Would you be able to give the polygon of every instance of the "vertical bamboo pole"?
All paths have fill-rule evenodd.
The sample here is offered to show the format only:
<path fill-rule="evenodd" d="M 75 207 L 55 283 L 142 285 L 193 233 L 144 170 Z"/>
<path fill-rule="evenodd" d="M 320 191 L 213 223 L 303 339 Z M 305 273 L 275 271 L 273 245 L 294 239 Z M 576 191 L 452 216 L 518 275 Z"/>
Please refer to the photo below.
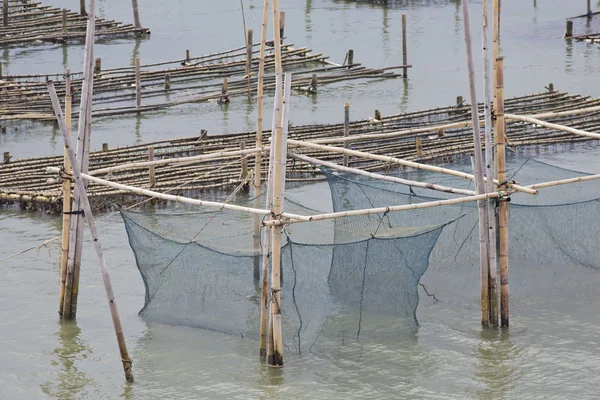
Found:
<path fill-rule="evenodd" d="M 75 185 L 81 195 L 80 200 L 88 225 L 93 241 L 101 271 L 107 297 L 119 348 L 125 375 L 127 381 L 133 382 L 132 361 L 128 352 L 111 282 L 95 223 L 85 186 L 81 177 L 82 173 L 78 165 L 76 157 L 72 149 L 68 135 L 68 130 L 65 123 L 60 106 L 59 100 L 52 81 L 48 81 L 48 87 L 55 114 L 62 133 L 69 158 L 72 164 Z M 93 0 L 91 0 L 90 13 L 93 14 Z"/>
<path fill-rule="evenodd" d="M 346 103 L 344 107 L 344 132 L 343 134 L 346 139 L 349 135 L 349 118 L 350 120 L 349 112 L 349 103 Z M 344 154 L 343 159 L 343 166 L 348 167 L 349 157 L 347 154 Z M 344 141 L 344 147 L 346 150 L 349 146 L 349 142 L 348 141 Z"/>
<path fill-rule="evenodd" d="M 592 16 L 591 4 L 591 0 L 587 0 L 586 3 L 586 12 L 587 18 L 591 18 Z"/>
<path fill-rule="evenodd" d="M 247 32 L 246 51 L 246 68 L 247 80 L 248 98 L 251 99 L 251 84 L 252 62 L 252 54 L 253 34 L 253 30 L 249 29 Z"/>
<path fill-rule="evenodd" d="M 97 58 L 95 59 L 94 74 L 96 75 L 100 75 L 102 70 L 102 62 L 101 58 Z"/>
<path fill-rule="evenodd" d="M 135 63 L 135 74 L 136 96 L 136 109 L 137 113 L 139 113 L 141 108 L 141 81 L 140 62 L 140 58 L 136 56 Z"/>
<path fill-rule="evenodd" d="M 85 0 L 80 0 L 80 15 L 82 16 L 86 16 L 87 14 L 86 9 Z"/>
<path fill-rule="evenodd" d="M 168 91 L 169 89 L 170 91 L 170 74 L 165 74 L 164 81 L 164 89 Z"/>
<path fill-rule="evenodd" d="M 283 43 L 284 39 L 285 23 L 285 19 L 286 13 L 282 11 L 280 12 L 279 13 L 280 16 L 279 21 L 279 26 L 280 42 Z"/>
<path fill-rule="evenodd" d="M 418 159 L 422 158 L 423 154 L 422 147 L 422 141 L 421 137 L 416 137 L 415 142 L 417 158 Z"/>
<path fill-rule="evenodd" d="M 501 311 L 501 327 L 509 327 L 509 297 L 508 274 L 508 204 L 507 198 L 499 198 L 498 216 L 499 220 L 498 226 L 499 230 L 499 261 L 500 273 L 501 295 L 500 305 Z M 503 66 L 503 58 L 499 56 L 496 60 L 496 133 L 495 137 L 496 141 L 496 154 L 498 169 L 499 190 L 506 190 L 505 132 L 504 103 Z"/>
<path fill-rule="evenodd" d="M 571 20 L 567 20 L 566 23 L 566 29 L 564 37 L 567 38 L 569 38 L 573 36 L 573 21 Z"/>
<path fill-rule="evenodd" d="M 67 149 L 65 147 L 64 152 L 64 164 L 63 162 L 64 171 L 62 188 L 63 198 L 63 205 L 61 259 L 60 274 L 59 299 L 59 315 L 62 319 L 64 308 L 65 287 L 67 276 L 67 270 L 69 250 L 69 233 L 70 221 L 71 201 L 71 167 Z M 67 68 L 66 75 L 65 119 L 68 139 L 70 142 L 71 132 L 71 122 L 72 100 L 70 84 L 71 84 L 70 70 Z"/>
<path fill-rule="evenodd" d="M 406 67 L 403 67 L 403 78 L 407 78 L 407 74 L 408 68 L 405 66 L 408 65 L 407 56 L 407 39 L 406 34 L 407 16 L 406 14 L 402 14 L 402 45 L 403 65 Z"/>
<path fill-rule="evenodd" d="M 354 64 L 354 51 L 353 49 L 349 49 L 347 53 L 347 59 L 348 69 L 351 69 L 353 64 Z"/>
<path fill-rule="evenodd" d="M 261 36 L 257 96 L 257 122 L 256 147 L 262 146 L 263 122 L 263 103 L 265 64 L 265 54 L 269 0 L 264 0 Z M 268 317 L 268 278 L 267 271 L 269 263 L 269 258 L 270 248 L 267 247 L 266 239 L 270 237 L 270 228 L 264 228 L 265 232 L 263 242 L 265 249 L 263 249 L 262 277 L 261 284 L 260 331 L 260 356 L 262 359 L 266 358 L 266 353 Z M 261 171 L 262 157 L 261 153 L 256 153 L 255 158 L 254 197 L 254 208 L 259 208 L 260 202 Z M 260 245 L 260 219 L 258 215 L 254 215 L 254 244 L 256 250 Z M 256 266 L 254 274 L 256 280 L 260 279 Z"/>
<path fill-rule="evenodd" d="M 492 136 L 491 105 L 492 98 L 491 94 L 492 90 L 490 78 L 489 40 L 488 9 L 488 0 L 483 0 L 483 27 L 482 31 L 484 79 L 484 109 L 485 131 L 485 158 L 487 182 L 486 185 L 486 192 L 490 193 L 494 191 L 495 187 L 493 180 L 494 174 Z M 498 326 L 498 297 L 496 243 L 496 219 L 492 200 L 488 200 L 487 205 L 488 217 L 487 221 L 488 225 L 489 270 L 489 285 L 490 325 L 494 327 Z"/>
<path fill-rule="evenodd" d="M 483 174 L 481 139 L 479 128 L 479 121 L 474 67 L 471 34 L 469 8 L 469 0 L 462 0 L 462 5 L 467 55 L 467 60 L 471 102 L 471 110 L 473 125 L 473 132 L 474 148 L 476 193 L 479 195 L 485 193 Z M 488 231 L 486 222 L 487 218 L 487 214 L 484 200 L 479 200 L 478 203 L 480 250 L 480 267 L 481 289 L 481 322 L 484 327 L 489 326 L 489 280 Z"/>
<path fill-rule="evenodd" d="M 139 16 L 138 4 L 138 0 L 132 0 L 133 13 L 134 19 L 134 24 L 137 29 L 141 28 L 141 26 Z"/>
<path fill-rule="evenodd" d="M 7 0 L 3 0 L 3 26 L 8 26 L 8 17 L 9 9 L 8 11 L 9 5 L 9 1 Z"/>
<path fill-rule="evenodd" d="M 245 181 L 248 176 L 248 166 L 247 155 L 245 154 L 241 154 L 240 157 L 240 166 L 241 164 L 240 179 L 241 181 Z M 240 141 L 240 150 L 243 151 L 246 149 L 246 144 L 244 140 Z M 246 185 L 243 186 L 247 187 Z"/>
<path fill-rule="evenodd" d="M 93 50 L 95 31 L 95 0 L 90 0 L 86 34 L 83 75 L 80 109 L 79 114 L 77 152 L 77 166 L 81 172 L 87 173 L 89 166 L 89 155 L 91 128 L 91 117 L 93 82 L 93 67 L 94 63 Z M 72 320 L 76 317 L 83 236 L 84 220 L 81 199 L 82 194 L 75 186 L 72 210 L 74 217 L 71 218 L 69 238 L 69 255 L 67 271 L 67 280 L 65 286 L 65 293 L 63 318 Z"/>
<path fill-rule="evenodd" d="M 272 228 L 271 291 L 271 306 L 270 304 L 272 322 L 271 327 L 273 342 L 273 350 L 268 356 L 268 361 L 270 365 L 279 366 L 283 366 L 283 345 L 281 333 L 281 288 L 280 284 L 281 268 L 281 239 L 282 227 L 279 225 Z M 274 153 L 273 160 L 273 203 L 271 209 L 273 214 L 276 216 L 283 212 L 283 190 L 282 183 L 286 160 L 282 158 L 283 154 L 282 110 L 280 105 L 277 114 L 275 131 L 273 137 L 273 149 Z M 275 49 L 275 71 L 276 75 L 281 81 L 282 73 L 279 0 L 273 0 L 274 41 Z"/>
<path fill-rule="evenodd" d="M 155 176 L 155 167 L 156 166 L 153 165 L 149 166 L 149 186 L 152 187 L 154 186 L 156 181 Z M 154 156 L 154 147 L 152 146 L 148 146 L 148 161 L 154 161 L 155 157 Z"/>

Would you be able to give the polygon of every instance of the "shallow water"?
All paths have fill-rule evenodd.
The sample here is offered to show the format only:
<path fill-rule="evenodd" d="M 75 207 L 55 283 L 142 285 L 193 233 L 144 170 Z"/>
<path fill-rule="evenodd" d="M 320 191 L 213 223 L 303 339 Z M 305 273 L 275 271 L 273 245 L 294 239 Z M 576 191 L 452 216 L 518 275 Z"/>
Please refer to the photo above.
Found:
<path fill-rule="evenodd" d="M 136 316 L 144 301 L 144 289 L 119 216 L 100 223 L 102 243 L 105 249 L 129 349 L 134 359 L 135 385 L 124 383 L 101 279 L 90 242 L 85 245 L 77 323 L 60 323 L 57 318 L 58 296 L 57 271 L 58 245 L 30 252 L 0 263 L 2 319 L 0 323 L 0 398 L 14 399 L 63 398 L 372 398 L 595 398 L 600 370 L 598 298 L 560 302 L 549 307 L 513 314 L 511 330 L 499 334 L 480 331 L 478 310 L 421 302 L 418 311 L 420 328 L 394 343 L 361 343 L 339 347 L 326 354 L 287 355 L 284 369 L 271 369 L 259 363 L 254 342 L 202 330 L 148 323 Z M 459 1 L 415 1 L 388 8 L 342 1 L 280 1 L 286 13 L 286 35 L 290 42 L 330 55 L 333 61 L 341 62 L 348 47 L 355 50 L 355 60 L 369 66 L 378 67 L 401 64 L 401 13 L 408 13 L 410 79 L 347 83 L 321 87 L 315 97 L 293 96 L 292 123 L 341 122 L 344 102 L 350 102 L 352 119 L 368 117 L 376 107 L 386 114 L 452 104 L 457 95 L 467 95 L 466 63 Z M 507 97 L 542 91 L 550 81 L 561 91 L 599 96 L 600 46 L 562 40 L 565 17 L 584 13 L 585 2 L 546 1 L 503 1 L 502 39 Z M 182 58 L 186 48 L 198 55 L 241 46 L 244 40 L 238 1 L 223 2 L 180 0 L 166 4 L 155 0 L 140 1 L 141 21 L 152 29 L 151 39 L 138 41 L 122 39 L 96 45 L 96 57 L 102 57 L 104 68 L 131 65 L 136 55 L 145 63 Z M 187 105 L 140 117 L 105 118 L 94 121 L 92 147 L 99 150 L 103 141 L 113 146 L 198 134 L 201 128 L 214 134 L 253 129 L 255 106 L 239 96 L 226 109 L 212 103 Z M 0 259 L 60 234 L 60 222 L 57 218 L 11 209 L 0 209 Z M 38 73 L 81 69 L 83 46 L 48 46 L 5 49 L 0 57 L 5 73 Z M 49 125 L 23 125 L 0 136 L 0 148 L 17 158 L 62 153 L 60 135 Z M 600 166 L 594 145 L 582 150 L 544 156 L 551 162 L 571 168 L 598 173 Z M 129 2 L 98 0 L 101 17 L 131 21 Z M 296 196 L 311 199 L 311 207 L 326 209 L 329 200 L 322 186 L 307 186 L 294 190 Z M 258 31 L 262 0 L 244 1 L 247 27 Z M 55 0 L 53 6 L 77 6 L 73 0 Z M 481 2 L 472 4 L 472 16 L 479 15 Z M 472 19 L 474 38 L 479 35 L 479 23 Z"/>

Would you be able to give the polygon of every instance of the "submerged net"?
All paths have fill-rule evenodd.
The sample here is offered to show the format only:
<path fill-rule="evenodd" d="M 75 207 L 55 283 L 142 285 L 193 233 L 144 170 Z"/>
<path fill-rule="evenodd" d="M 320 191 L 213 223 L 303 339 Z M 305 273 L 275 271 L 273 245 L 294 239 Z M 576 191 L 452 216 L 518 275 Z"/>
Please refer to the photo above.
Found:
<path fill-rule="evenodd" d="M 476 203 L 455 205 L 289 225 L 285 231 L 282 252 L 282 323 L 284 344 L 287 349 L 301 352 L 356 340 L 378 340 L 392 337 L 417 326 L 416 312 L 420 297 L 425 294 L 442 302 L 476 305 L 479 300 L 479 245 Z M 205 212 L 153 213 L 122 212 L 126 228 L 146 289 L 145 305 L 140 314 L 151 321 L 204 328 L 242 337 L 259 338 L 260 273 L 262 261 L 260 245 L 253 237 L 253 216 L 222 210 Z M 595 242 L 600 235 L 599 200 L 600 182 L 589 181 L 540 190 L 539 196 L 513 194 L 510 208 L 509 239 L 510 290 L 512 304 L 529 304 L 598 293 L 600 254 Z M 328 179 L 334 212 L 422 202 L 451 197 L 455 195 L 321 169 Z M 508 177 L 524 185 L 585 175 L 552 166 L 513 152 L 507 152 Z M 396 171 L 394 175 L 459 188 L 473 188 L 470 182 L 456 177 L 421 171 Z M 286 200 L 286 212 L 308 215 L 321 213 Z M 471 170 L 470 159 L 463 159 L 447 167 L 467 172 Z"/>

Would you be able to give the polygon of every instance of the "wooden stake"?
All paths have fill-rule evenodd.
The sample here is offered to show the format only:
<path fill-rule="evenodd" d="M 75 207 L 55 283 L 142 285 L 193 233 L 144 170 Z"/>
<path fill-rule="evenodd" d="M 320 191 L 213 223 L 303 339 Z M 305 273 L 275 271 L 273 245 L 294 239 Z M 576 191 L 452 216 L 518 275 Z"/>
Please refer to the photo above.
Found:
<path fill-rule="evenodd" d="M 190 59 L 190 50 L 188 49 L 186 49 L 185 61 L 188 61 L 189 63 Z"/>
<path fill-rule="evenodd" d="M 227 84 L 227 78 L 225 78 L 224 77 L 221 91 L 221 95 L 218 102 L 220 104 L 227 103 L 231 100 L 229 100 Z"/>
<path fill-rule="evenodd" d="M 53 82 L 49 81 L 48 86 L 54 110 L 65 144 L 72 165 L 76 188 L 81 195 L 80 200 L 88 225 L 93 241 L 101 271 L 107 297 L 119 348 L 126 379 L 129 383 L 134 381 L 132 370 L 132 361 L 128 353 L 121 323 L 107 267 L 91 208 L 84 183 L 81 176 L 81 171 L 78 165 L 76 157 L 71 147 L 68 133 L 68 129 L 63 118 L 58 97 L 54 88 Z M 93 0 L 91 0 L 90 12 L 93 16 Z"/>
<path fill-rule="evenodd" d="M 353 64 L 354 64 L 354 60 L 353 59 L 354 55 L 354 51 L 353 49 L 349 49 L 347 54 L 348 60 L 347 58 L 348 69 L 351 69 Z"/>
<path fill-rule="evenodd" d="M 407 16 L 406 14 L 402 14 L 402 47 L 403 65 L 406 67 L 403 67 L 403 78 L 407 78 L 407 74 L 408 68 L 405 66 L 408 65 L 407 56 L 407 41 L 406 32 Z"/>
<path fill-rule="evenodd" d="M 283 44 L 284 39 L 285 21 L 285 12 L 282 11 L 278 14 L 280 15 L 279 22 L 280 42 L 281 43 Z"/>
<path fill-rule="evenodd" d="M 155 169 L 154 165 L 150 165 L 152 166 L 149 166 L 149 187 L 153 187 L 154 186 L 156 182 L 155 175 Z M 154 147 L 152 146 L 148 146 L 148 161 L 154 161 Z"/>
<path fill-rule="evenodd" d="M 349 133 L 350 127 L 349 129 L 350 120 L 349 107 L 349 103 L 346 103 L 344 107 L 344 132 L 343 134 L 346 139 L 349 135 Z M 343 156 L 343 166 L 348 167 L 349 157 L 346 153 Z M 344 141 L 344 147 L 346 150 L 349 146 L 349 141 Z"/>
<path fill-rule="evenodd" d="M 9 6 L 9 0 L 3 0 L 3 26 L 7 27 L 9 22 L 8 16 L 9 10 L 8 12 Z"/>
<path fill-rule="evenodd" d="M 485 193 L 483 174 L 481 139 L 479 127 L 478 104 L 476 96 L 476 88 L 470 24 L 469 5 L 469 0 L 462 0 L 463 19 L 465 34 L 470 94 L 471 110 L 473 125 L 474 155 L 474 163 L 475 167 L 474 172 L 477 195 Z M 488 232 L 486 204 L 484 200 L 478 201 L 480 260 L 481 296 L 481 322 L 484 327 L 489 326 L 489 275 Z"/>
<path fill-rule="evenodd" d="M 268 354 L 268 364 L 275 366 L 283 366 L 283 345 L 281 333 L 281 288 L 280 284 L 281 270 L 281 240 L 282 226 L 277 226 L 272 229 L 271 289 L 271 306 L 270 304 L 272 323 L 271 328 L 272 332 L 273 348 L 272 352 Z M 284 152 L 283 148 L 284 144 L 282 120 L 283 112 L 281 106 L 277 114 L 276 125 L 273 138 L 273 202 L 271 210 L 275 216 L 283 212 L 283 197 L 284 187 L 283 182 L 285 171 L 286 159 L 283 158 Z M 275 49 L 275 74 L 281 78 L 282 72 L 279 0 L 273 0 L 274 41 Z"/>
<path fill-rule="evenodd" d="M 96 75 L 100 75 L 102 70 L 102 62 L 101 58 L 96 58 L 95 63 L 94 70 L 94 74 Z"/>
<path fill-rule="evenodd" d="M 252 62 L 252 56 L 253 34 L 253 30 L 249 29 L 247 32 L 246 56 L 246 72 L 247 78 L 248 98 L 252 97 L 251 96 L 251 84 Z"/>
<path fill-rule="evenodd" d="M 63 35 L 66 35 L 67 33 L 67 9 L 62 8 L 62 31 Z"/>
<path fill-rule="evenodd" d="M 135 74 L 136 96 L 136 109 L 139 114 L 141 107 L 141 79 L 140 62 L 140 58 L 136 56 L 135 63 Z"/>
<path fill-rule="evenodd" d="M 102 151 L 105 152 L 109 151 L 109 147 L 108 143 L 103 143 L 102 146 Z"/>
<path fill-rule="evenodd" d="M 73 168 L 77 167 L 81 172 L 86 173 L 89 167 L 89 155 L 91 128 L 91 117 L 93 82 L 93 69 L 94 63 L 93 48 L 95 33 L 95 0 L 90 0 L 89 16 L 87 23 L 83 75 L 83 81 L 81 91 L 81 101 L 79 113 L 77 152 L 77 165 L 72 165 Z M 83 195 L 76 186 L 74 192 L 74 199 L 72 209 L 75 216 L 71 218 L 69 237 L 69 255 L 66 280 L 63 319 L 72 319 L 76 317 L 83 236 L 84 220 L 81 199 Z"/>
<path fill-rule="evenodd" d="M 489 179 L 494 177 L 492 125 L 490 107 L 492 99 L 492 83 L 490 79 L 489 45 L 488 5 L 488 0 L 483 0 L 483 30 L 482 28 L 484 83 L 484 109 L 485 131 L 485 153 L 486 175 L 488 179 L 486 180 L 486 192 L 493 192 L 495 188 L 493 179 Z M 488 233 L 489 263 L 489 299 L 490 311 L 489 316 L 490 326 L 494 327 L 498 327 L 498 291 L 497 272 L 496 219 L 494 207 L 489 200 L 487 206 L 488 219 L 487 217 Z"/>
<path fill-rule="evenodd" d="M 165 74 L 164 82 L 164 86 L 165 90 L 170 90 L 170 74 Z"/>
<path fill-rule="evenodd" d="M 571 20 L 567 20 L 566 23 L 566 29 L 564 37 L 567 38 L 569 38 L 573 36 L 573 21 Z"/>
<path fill-rule="evenodd" d="M 508 202 L 506 198 L 499 198 L 498 215 L 499 221 L 498 225 L 499 231 L 499 260 L 501 292 L 501 327 L 509 327 L 509 297 L 508 274 Z M 504 115 L 503 57 L 496 58 L 496 108 L 495 112 L 496 120 L 495 131 L 497 167 L 498 171 L 497 175 L 500 182 L 499 190 L 505 190 L 506 172 L 505 145 L 505 133 L 506 129 Z"/>
<path fill-rule="evenodd" d="M 137 29 L 141 28 L 141 26 L 139 16 L 138 4 L 138 0 L 132 0 L 133 13 L 134 19 L 134 24 Z"/>
<path fill-rule="evenodd" d="M 421 137 L 416 137 L 415 142 L 416 149 L 417 159 L 422 158 L 423 154 L 422 147 L 422 141 Z"/>
<path fill-rule="evenodd" d="M 259 61 L 258 83 L 257 94 L 257 122 L 256 145 L 262 148 L 263 122 L 263 105 L 265 62 L 265 56 L 269 0 L 264 0 Z M 270 247 L 264 242 L 262 270 L 261 293 L 260 320 L 259 335 L 260 333 L 259 354 L 260 358 L 265 360 L 267 351 L 268 301 L 268 271 Z M 259 208 L 260 203 L 262 160 L 261 153 L 256 153 L 255 158 L 254 195 L 254 208 Z M 254 246 L 257 254 L 260 246 L 260 219 L 257 214 L 254 219 Z M 255 264 L 254 276 L 255 280 L 260 280 L 260 274 L 258 262 Z M 270 243 L 270 228 L 264 228 L 263 240 L 269 238 Z"/>
<path fill-rule="evenodd" d="M 65 288 L 67 277 L 67 273 L 69 249 L 69 232 L 70 222 L 71 202 L 71 168 L 68 151 L 65 146 L 64 153 L 64 157 L 63 166 L 64 168 L 62 190 L 63 198 L 62 236 L 59 293 L 59 315 L 62 319 L 64 308 Z M 66 75 L 65 119 L 65 122 L 69 143 L 71 139 L 71 112 L 72 100 L 70 84 L 71 83 L 70 70 L 67 68 Z"/>
<path fill-rule="evenodd" d="M 10 152 L 4 152 L 3 155 L 3 161 L 5 164 L 8 163 L 11 157 Z"/>
<path fill-rule="evenodd" d="M 592 15 L 591 4 L 591 0 L 586 0 L 586 15 L 588 19 L 592 18 L 593 13 Z"/>
<path fill-rule="evenodd" d="M 85 3 L 85 0 L 80 0 L 80 14 L 81 16 L 85 16 L 87 15 Z"/>

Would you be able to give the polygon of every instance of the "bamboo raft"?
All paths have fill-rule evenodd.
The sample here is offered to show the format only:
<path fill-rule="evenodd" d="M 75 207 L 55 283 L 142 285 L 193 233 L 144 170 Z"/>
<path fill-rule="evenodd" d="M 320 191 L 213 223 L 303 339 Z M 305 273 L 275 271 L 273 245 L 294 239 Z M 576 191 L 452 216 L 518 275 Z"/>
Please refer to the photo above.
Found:
<path fill-rule="evenodd" d="M 451 162 L 454 157 L 472 152 L 472 131 L 468 124 L 470 117 L 469 107 L 458 105 L 351 122 L 349 126 L 350 135 L 373 135 L 407 130 L 406 134 L 399 137 L 381 138 L 351 142 L 350 149 L 424 162 Z M 183 164 L 161 165 L 111 172 L 109 176 L 111 180 L 119 183 L 187 196 L 193 196 L 207 190 L 229 190 L 243 182 L 244 170 L 252 170 L 254 157 L 236 155 L 228 158 L 195 161 Z M 24 209 L 45 211 L 51 214 L 60 213 L 62 209 L 61 179 L 54 173 L 45 172 L 47 167 L 62 167 L 63 156 L 53 156 L 10 161 L 0 166 L 0 203 L 7 205 L 19 205 Z M 141 162 L 153 159 L 194 156 L 207 153 L 239 150 L 242 143 L 251 147 L 255 140 L 255 132 L 248 132 L 210 136 L 204 132 L 199 136 L 160 141 L 90 153 L 90 171 L 126 163 Z M 521 115 L 586 109 L 600 106 L 600 99 L 554 91 L 506 99 L 506 112 Z M 564 143 L 574 143 L 593 139 L 518 121 L 512 121 L 507 124 L 508 144 L 514 147 L 533 146 L 548 146 Z M 90 183 L 89 190 L 95 210 L 111 209 L 115 204 L 124 205 L 139 201 L 143 197 Z M 291 126 L 289 132 L 290 139 L 306 140 L 343 138 L 344 124 Z M 600 130 L 600 110 L 572 115 L 555 116 L 547 121 L 589 131 Z M 323 179 L 316 166 L 300 161 L 288 159 L 287 182 L 301 182 Z M 381 162 L 350 157 L 349 166 L 371 172 L 387 170 L 389 165 Z M 303 149 L 301 154 L 341 164 L 343 155 L 321 150 Z M 265 131 L 264 146 L 268 144 L 270 133 Z M 451 128 L 439 128 L 448 124 L 457 124 Z M 410 129 L 419 129 L 419 133 L 411 133 Z"/>
<path fill-rule="evenodd" d="M 95 117 L 151 112 L 183 104 L 209 101 L 228 102 L 232 96 L 256 93 L 259 62 L 256 42 L 249 50 L 243 47 L 199 57 L 190 57 L 188 50 L 184 59 L 144 65 L 140 65 L 139 69 L 129 67 L 101 70 L 101 60 L 97 59 L 94 82 L 93 115 Z M 283 66 L 294 73 L 293 89 L 314 93 L 319 85 L 359 79 L 371 79 L 392 78 L 401 76 L 389 71 L 403 66 L 380 69 L 369 69 L 356 62 L 343 65 L 333 63 L 321 53 L 312 54 L 310 48 L 294 48 L 290 45 L 282 45 Z M 46 81 L 53 80 L 60 98 L 64 99 L 65 89 L 65 74 L 57 74 L 4 76 L 0 83 L 0 91 L 3 95 L 0 101 L 0 121 L 22 120 L 54 122 L 55 118 L 47 90 Z M 73 105 L 79 105 L 83 73 L 72 73 Z M 274 55 L 272 48 L 265 57 L 265 65 L 268 71 L 274 67 Z M 270 92 L 275 89 L 274 77 L 266 77 L 263 88 Z M 247 73 L 248 54 L 250 54 L 251 72 Z M 78 107 L 73 113 L 78 116 Z"/>
<path fill-rule="evenodd" d="M 41 2 L 34 2 L 30 0 L 8 0 L 8 12 L 4 14 L 4 6 L 1 12 L 3 23 L 0 27 L 0 47 L 48 42 L 55 43 L 64 43 L 84 40 L 86 33 L 86 27 L 87 15 L 84 9 L 79 13 L 42 4 Z M 125 24 L 118 21 L 96 18 L 96 37 L 119 37 L 151 33 L 149 29 L 138 25 Z"/>

